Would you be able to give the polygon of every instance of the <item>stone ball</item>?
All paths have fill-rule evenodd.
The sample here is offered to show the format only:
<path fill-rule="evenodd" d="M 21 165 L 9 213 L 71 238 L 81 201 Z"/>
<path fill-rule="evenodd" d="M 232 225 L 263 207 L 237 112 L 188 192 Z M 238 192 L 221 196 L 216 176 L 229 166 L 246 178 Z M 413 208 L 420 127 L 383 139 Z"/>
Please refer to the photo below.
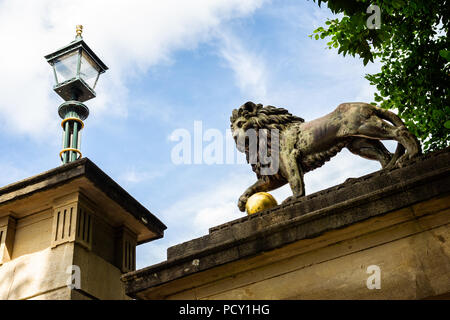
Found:
<path fill-rule="evenodd" d="M 248 215 L 254 214 L 262 211 L 270 209 L 278 205 L 278 204 L 275 198 L 270 194 L 266 192 L 258 192 L 260 193 L 253 194 L 248 200 L 246 204 L 246 210 Z"/>

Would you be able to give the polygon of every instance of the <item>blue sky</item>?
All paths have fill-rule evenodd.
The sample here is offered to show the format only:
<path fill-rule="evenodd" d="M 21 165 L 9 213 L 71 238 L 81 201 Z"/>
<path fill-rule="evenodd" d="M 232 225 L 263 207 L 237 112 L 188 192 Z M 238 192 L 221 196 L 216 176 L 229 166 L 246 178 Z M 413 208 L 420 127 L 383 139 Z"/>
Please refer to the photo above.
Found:
<path fill-rule="evenodd" d="M 52 73 L 43 56 L 73 40 L 76 23 L 85 25 L 84 39 L 111 69 L 100 78 L 96 99 L 86 102 L 91 111 L 83 133 L 81 150 L 86 155 L 169 227 L 164 238 L 138 247 L 136 267 L 140 268 L 164 260 L 167 247 L 206 234 L 210 227 L 244 216 L 236 207 L 238 197 L 255 179 L 249 164 L 175 165 L 171 159 L 171 150 L 177 144 L 169 139 L 174 130 L 181 128 L 193 132 L 194 121 L 202 121 L 203 129 L 217 129 L 225 134 L 232 110 L 249 100 L 285 108 L 308 120 L 324 115 L 343 102 L 358 101 L 372 102 L 374 90 L 364 78 L 364 74 L 376 72 L 380 66 L 376 63 L 363 67 L 361 59 L 338 56 L 336 51 L 326 49 L 326 40 L 318 41 L 310 39 L 308 35 L 332 16 L 328 9 L 306 0 L 250 1 L 229 0 L 167 1 L 90 1 L 42 0 L 38 1 L 0 0 L 0 32 L 5 48 L 0 49 L 0 69 L 2 73 L 0 103 L 0 185 L 5 185 L 61 165 L 58 158 L 62 134 L 57 109 L 62 100 L 52 91 Z M 379 169 L 379 164 L 353 156 L 344 150 L 323 167 L 306 175 L 306 190 L 308 194 Z M 286 186 L 273 192 L 279 203 L 291 193 Z"/>

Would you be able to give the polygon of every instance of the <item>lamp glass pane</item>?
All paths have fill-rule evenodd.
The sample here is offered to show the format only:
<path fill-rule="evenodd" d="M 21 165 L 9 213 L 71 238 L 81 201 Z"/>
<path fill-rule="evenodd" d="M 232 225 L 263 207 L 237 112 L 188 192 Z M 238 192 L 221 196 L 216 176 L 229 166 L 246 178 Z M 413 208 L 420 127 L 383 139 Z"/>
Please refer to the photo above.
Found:
<path fill-rule="evenodd" d="M 93 89 L 95 88 L 97 77 L 99 73 L 99 68 L 96 63 L 92 60 L 90 56 L 83 51 L 82 54 L 81 58 L 80 77 Z"/>
<path fill-rule="evenodd" d="M 71 79 L 75 77 L 77 69 L 78 51 L 74 51 L 76 52 L 71 52 L 64 55 L 54 60 L 54 67 L 56 72 L 58 83 L 59 84 L 63 82 Z"/>

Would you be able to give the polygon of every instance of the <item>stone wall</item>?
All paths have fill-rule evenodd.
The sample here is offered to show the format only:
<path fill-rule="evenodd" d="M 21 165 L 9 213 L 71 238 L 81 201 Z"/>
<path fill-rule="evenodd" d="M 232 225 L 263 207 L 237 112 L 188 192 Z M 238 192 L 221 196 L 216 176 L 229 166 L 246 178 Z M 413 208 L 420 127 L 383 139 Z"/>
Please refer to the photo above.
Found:
<path fill-rule="evenodd" d="M 450 297 L 450 148 L 412 160 L 406 167 L 389 170 L 382 170 L 294 201 L 265 212 L 235 220 L 223 225 L 211 228 L 208 235 L 168 248 L 168 261 L 123 275 L 122 279 L 126 285 L 126 291 L 130 296 L 141 299 L 417 299 Z M 371 268 L 380 268 L 380 289 L 369 289 L 367 283 L 373 272 Z"/>

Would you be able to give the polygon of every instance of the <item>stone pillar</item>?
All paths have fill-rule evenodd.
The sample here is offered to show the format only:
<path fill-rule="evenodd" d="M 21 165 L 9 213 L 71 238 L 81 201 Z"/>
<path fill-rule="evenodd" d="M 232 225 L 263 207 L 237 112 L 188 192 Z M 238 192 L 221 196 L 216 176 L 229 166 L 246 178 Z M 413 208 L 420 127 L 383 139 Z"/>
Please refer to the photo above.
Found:
<path fill-rule="evenodd" d="M 10 215 L 0 218 L 0 267 L 4 263 L 10 261 L 12 256 L 12 252 L 14 243 L 15 230 L 16 222 Z"/>
<path fill-rule="evenodd" d="M 0 189 L 0 299 L 130 299 L 126 295 L 120 277 L 123 273 L 136 270 L 136 247 L 138 243 L 143 243 L 162 237 L 165 226 L 155 217 L 91 162 L 86 158 L 55 169 L 40 175 Z"/>

